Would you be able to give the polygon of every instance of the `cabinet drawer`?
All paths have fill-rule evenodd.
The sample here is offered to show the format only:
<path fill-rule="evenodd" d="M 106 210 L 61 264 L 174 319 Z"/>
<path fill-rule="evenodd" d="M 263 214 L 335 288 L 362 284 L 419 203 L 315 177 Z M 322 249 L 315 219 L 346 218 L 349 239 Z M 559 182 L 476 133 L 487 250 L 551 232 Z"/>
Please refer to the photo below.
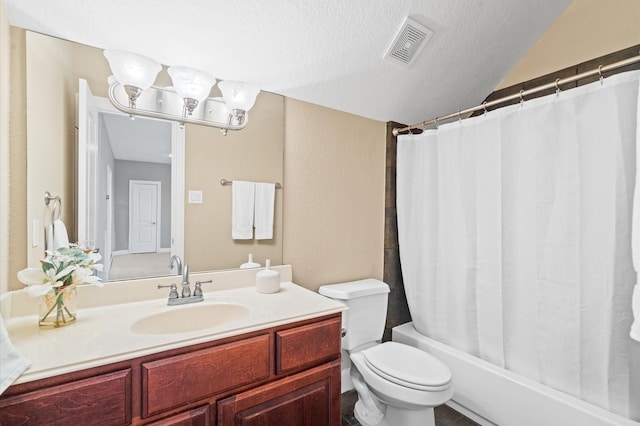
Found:
<path fill-rule="evenodd" d="M 111 373 L 31 392 L 0 400 L 0 425 L 7 425 L 17 424 L 24 425 L 41 425 L 50 424 L 75 426 L 85 424 L 90 424 L 98 419 L 102 425 L 126 425 L 131 423 L 131 369 L 126 369 Z"/>
<path fill-rule="evenodd" d="M 142 364 L 142 403 L 143 417 L 154 414 L 240 386 L 269 377 L 270 370 L 269 347 L 270 335 L 262 335 L 244 340 L 169 358 Z"/>
<path fill-rule="evenodd" d="M 341 316 L 331 319 L 303 326 L 276 332 L 276 374 L 282 374 L 303 367 L 318 363 L 325 360 L 340 356 L 341 344 Z"/>

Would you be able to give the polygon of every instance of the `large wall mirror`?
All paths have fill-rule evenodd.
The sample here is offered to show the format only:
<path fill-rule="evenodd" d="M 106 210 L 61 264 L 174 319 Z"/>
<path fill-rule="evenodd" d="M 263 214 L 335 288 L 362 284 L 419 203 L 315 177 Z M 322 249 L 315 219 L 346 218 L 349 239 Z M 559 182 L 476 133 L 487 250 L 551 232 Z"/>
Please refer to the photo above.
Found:
<path fill-rule="evenodd" d="M 282 193 L 286 188 L 276 189 L 273 240 L 233 240 L 231 234 L 232 186 L 221 185 L 221 179 L 281 183 L 283 175 L 284 119 L 284 100 L 281 96 L 262 91 L 249 115 L 249 123 L 245 129 L 224 135 L 216 128 L 187 124 L 183 129 L 176 123 L 137 117 L 133 121 L 112 108 L 106 99 L 110 70 L 101 50 L 27 31 L 25 59 L 27 94 L 27 180 L 28 264 L 35 267 L 44 254 L 44 229 L 54 218 L 50 208 L 42 202 L 45 191 L 62 198 L 62 219 L 67 225 L 71 240 L 94 246 L 103 254 L 109 281 L 171 274 L 169 259 L 172 253 L 180 254 L 193 272 L 237 268 L 252 254 L 255 261 L 264 265 L 266 259 L 271 259 L 272 264 L 282 264 Z M 144 246 L 132 240 L 132 196 L 149 188 L 157 192 L 157 202 L 154 206 L 159 222 L 155 231 L 153 244 Z M 86 151 L 78 152 L 77 145 L 82 127 L 81 96 L 88 96 L 97 109 L 95 127 L 98 143 Z M 164 70 L 156 81 L 156 85 L 167 86 L 171 83 Z M 88 94 L 79 89 L 81 80 L 86 82 Z M 217 96 L 215 86 L 211 96 Z"/>

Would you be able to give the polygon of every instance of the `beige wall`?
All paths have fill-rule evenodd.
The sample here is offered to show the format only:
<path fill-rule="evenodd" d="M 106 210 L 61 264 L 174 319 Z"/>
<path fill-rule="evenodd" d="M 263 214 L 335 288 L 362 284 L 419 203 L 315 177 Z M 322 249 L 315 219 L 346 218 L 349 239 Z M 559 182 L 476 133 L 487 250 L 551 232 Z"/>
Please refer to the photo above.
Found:
<path fill-rule="evenodd" d="M 255 261 L 263 265 L 268 257 L 274 265 L 282 264 L 282 190 L 276 190 L 274 234 L 275 238 L 271 240 L 231 240 L 231 203 L 232 187 L 220 185 L 220 179 L 281 183 L 283 178 L 284 112 L 284 101 L 282 96 L 261 92 L 251 112 L 247 127 L 241 131 L 229 133 L 224 137 L 218 129 L 203 126 L 187 125 L 186 132 L 185 196 L 191 190 L 203 191 L 203 204 L 185 204 L 185 258 L 192 269 L 199 271 L 212 269 L 212 263 L 219 269 L 236 268 L 247 261 L 248 253 L 253 253 Z"/>
<path fill-rule="evenodd" d="M 497 89 L 503 88 L 614 52 L 640 43 L 640 0 L 574 0 L 564 12 L 500 84 Z"/>
<path fill-rule="evenodd" d="M 0 180 L 2 199 L 0 203 L 0 210 L 2 214 L 1 244 L 6 251 L 0 257 L 0 291 L 18 287 L 16 273 L 26 265 L 27 254 L 26 241 L 26 121 L 25 30 L 8 27 L 4 17 L 4 4 L 2 4 L 2 19 L 0 25 L 2 33 L 0 39 L 1 61 L 2 88 L 0 93 L 3 109 L 0 114 L 5 120 L 8 116 L 8 126 L 0 126 L 0 142 L 2 149 L 3 164 L 0 170 L 2 176 Z M 7 88 L 5 81 L 9 79 Z"/>
<path fill-rule="evenodd" d="M 43 229 L 53 221 L 53 202 L 47 207 L 44 203 L 44 195 L 47 190 L 54 196 L 59 196 L 63 201 L 61 216 L 70 233 L 70 240 L 74 240 L 75 219 L 74 210 L 74 180 L 75 166 L 74 157 L 75 135 L 75 96 L 77 81 L 73 74 L 74 53 L 72 44 L 27 31 L 26 37 L 27 55 L 27 117 L 39 117 L 27 120 L 27 233 L 28 265 L 37 266 L 45 253 L 44 234 Z M 37 233 L 38 245 L 33 244 L 33 233 Z M 38 220 L 39 226 L 34 230 L 33 222 Z"/>
<path fill-rule="evenodd" d="M 293 265 L 294 282 L 314 290 L 323 284 L 371 277 L 382 279 L 383 261 L 385 167 L 386 124 L 311 104 L 286 98 L 285 103 L 284 232 L 284 262 Z"/>

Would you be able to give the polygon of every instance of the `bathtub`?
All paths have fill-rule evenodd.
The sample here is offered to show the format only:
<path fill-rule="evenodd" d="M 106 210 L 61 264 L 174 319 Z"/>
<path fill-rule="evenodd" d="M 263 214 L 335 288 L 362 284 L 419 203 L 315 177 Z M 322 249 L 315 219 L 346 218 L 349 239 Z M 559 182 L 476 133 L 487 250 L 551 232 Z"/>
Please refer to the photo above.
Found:
<path fill-rule="evenodd" d="M 640 426 L 640 422 L 630 420 L 551 388 L 503 369 L 480 359 L 431 339 L 417 332 L 411 322 L 393 328 L 392 340 L 413 346 L 430 353 L 445 363 L 451 370 L 453 377 L 454 397 L 446 404 L 482 425 L 521 426 L 602 426 L 606 425 L 627 426 Z"/>

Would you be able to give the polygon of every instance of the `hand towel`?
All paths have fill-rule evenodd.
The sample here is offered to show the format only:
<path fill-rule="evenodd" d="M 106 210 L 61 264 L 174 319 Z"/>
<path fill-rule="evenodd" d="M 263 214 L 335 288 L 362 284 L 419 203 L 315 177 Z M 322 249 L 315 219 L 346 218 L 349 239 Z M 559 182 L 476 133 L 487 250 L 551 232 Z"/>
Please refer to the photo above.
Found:
<path fill-rule="evenodd" d="M 21 356 L 16 350 L 10 340 L 2 318 L 0 315 L 0 395 L 31 365 L 31 361 Z"/>
<path fill-rule="evenodd" d="M 640 284 L 635 284 L 632 297 L 632 309 L 635 320 L 632 324 L 630 332 L 630 337 L 635 340 L 640 342 Z"/>
<path fill-rule="evenodd" d="M 45 229 L 45 250 L 50 251 L 56 250 L 52 247 L 55 245 L 53 244 L 54 238 L 54 226 L 52 222 L 51 224 L 47 225 Z"/>
<path fill-rule="evenodd" d="M 255 184 L 252 182 L 238 181 L 233 181 L 232 188 L 232 239 L 252 239 L 253 235 L 255 195 Z"/>
<path fill-rule="evenodd" d="M 69 242 L 68 233 L 65 225 L 63 221 L 58 219 L 53 222 L 53 250 L 57 250 L 57 249 L 62 247 L 69 248 Z"/>
<path fill-rule="evenodd" d="M 275 184 L 271 183 L 255 183 L 255 213 L 254 217 L 255 233 L 256 240 L 264 240 L 273 238 L 274 211 L 275 201 Z"/>

